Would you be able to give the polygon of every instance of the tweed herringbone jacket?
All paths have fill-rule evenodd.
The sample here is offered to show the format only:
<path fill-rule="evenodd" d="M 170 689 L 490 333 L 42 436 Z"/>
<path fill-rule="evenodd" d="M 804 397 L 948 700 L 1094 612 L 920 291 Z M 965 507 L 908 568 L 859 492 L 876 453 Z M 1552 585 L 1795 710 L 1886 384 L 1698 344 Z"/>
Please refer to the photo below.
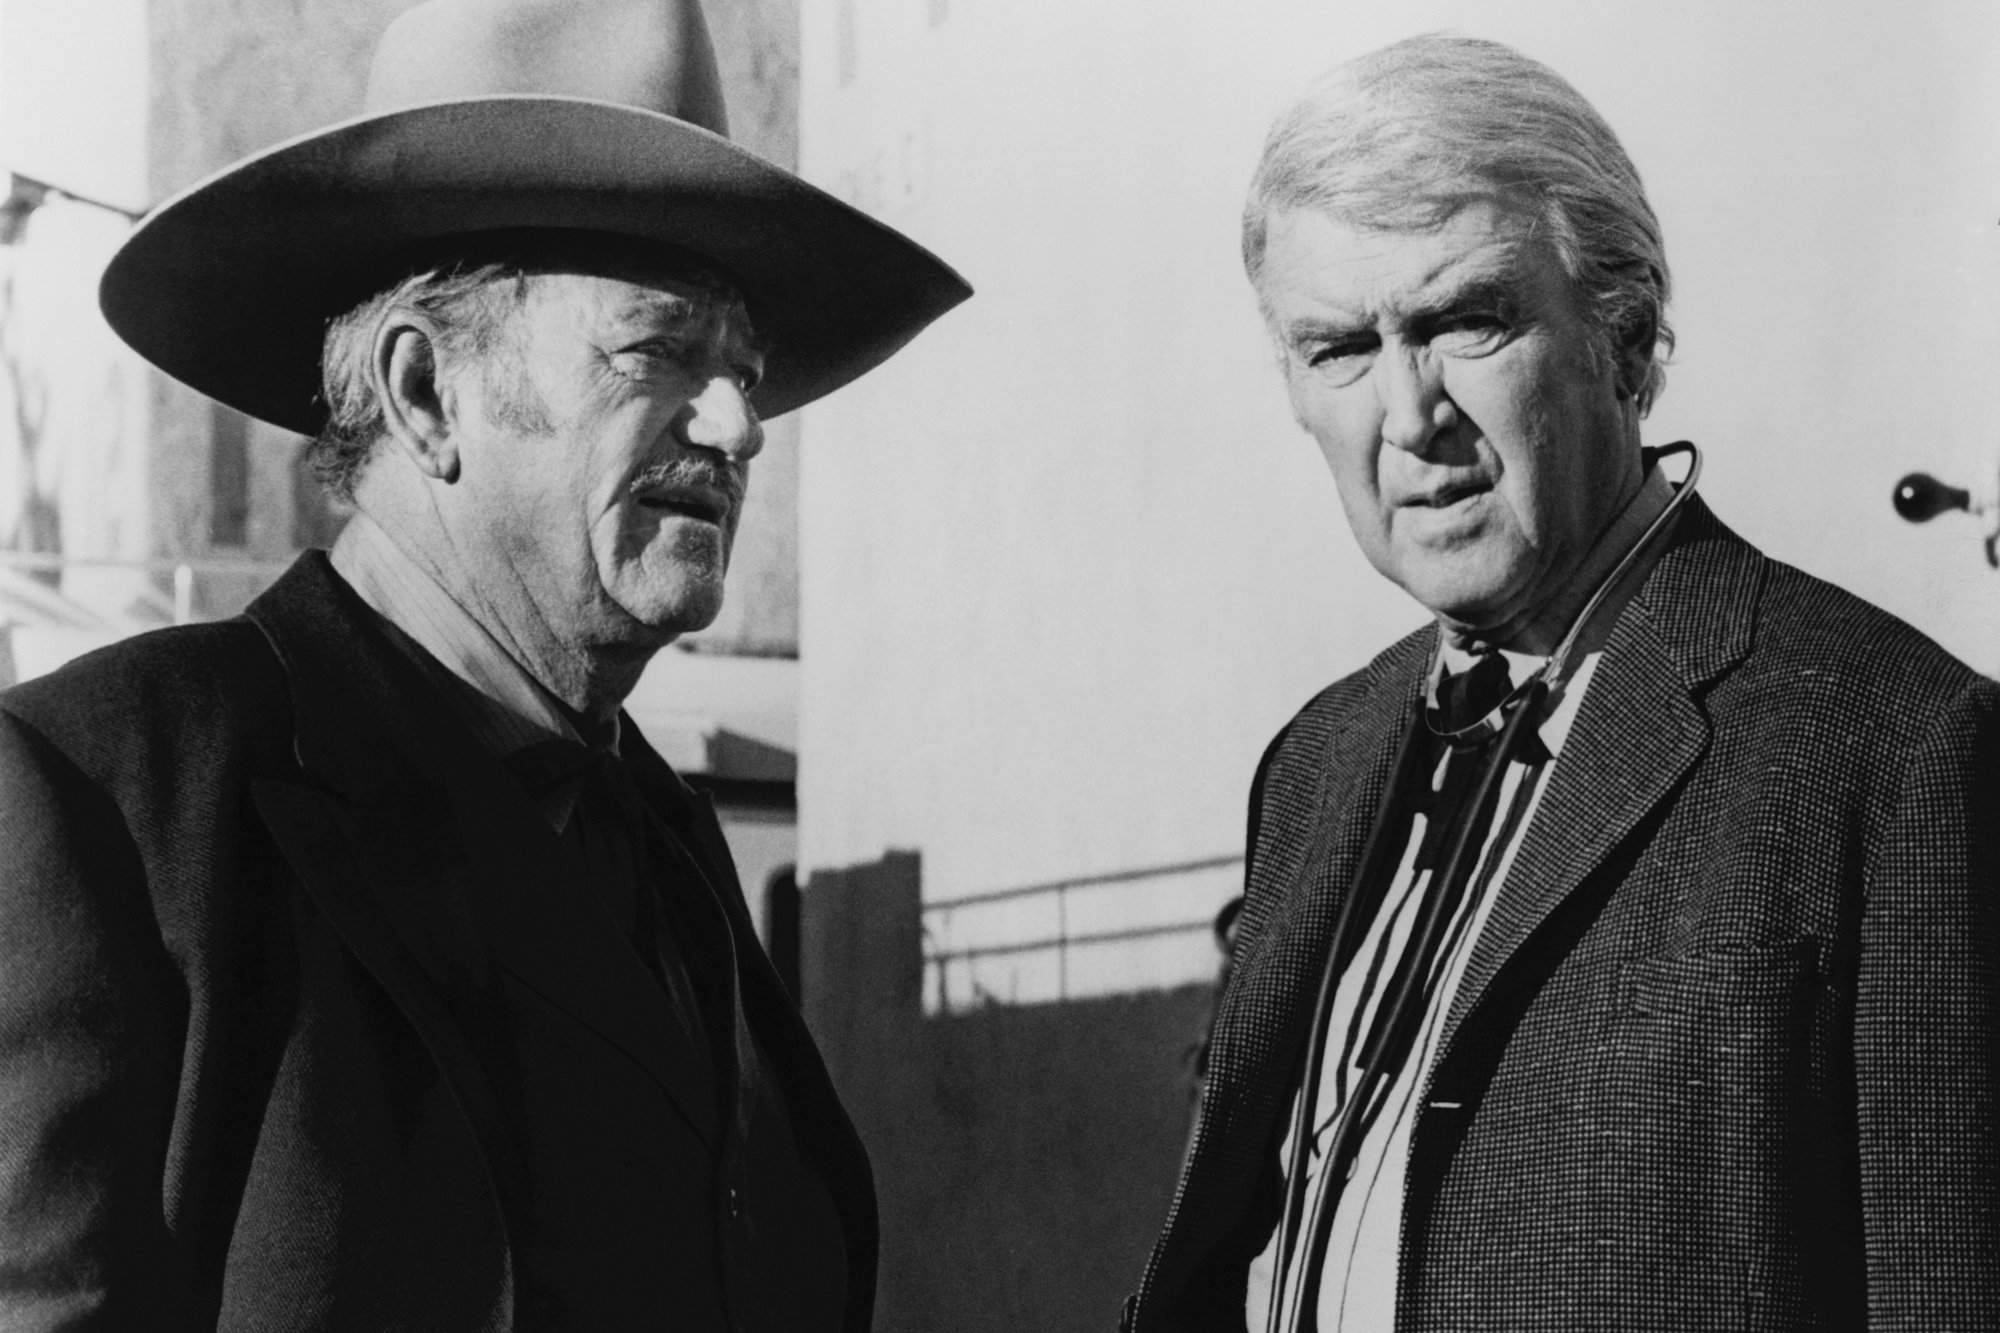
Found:
<path fill-rule="evenodd" d="M 1413 1134 L 1398 1278 L 1399 1330 L 2000 1329 L 2000 689 L 1891 616 L 1756 552 L 1693 500 L 1667 552 L 1621 617 L 1451 1010 Z M 1126 1318 L 1135 1333 L 1242 1328 L 1246 1267 L 1269 1239 L 1278 1201 L 1278 1150 L 1325 952 L 1435 638 L 1425 629 L 1314 699 L 1272 743 L 1252 794 L 1247 895 L 1233 976 L 1218 1013 L 1204 1100 L 1172 1209 Z"/>

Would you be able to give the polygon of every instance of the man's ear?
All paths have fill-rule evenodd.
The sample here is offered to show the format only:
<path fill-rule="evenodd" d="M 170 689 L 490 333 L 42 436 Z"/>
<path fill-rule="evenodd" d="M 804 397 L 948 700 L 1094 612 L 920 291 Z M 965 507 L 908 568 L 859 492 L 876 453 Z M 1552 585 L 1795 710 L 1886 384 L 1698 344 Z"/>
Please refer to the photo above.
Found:
<path fill-rule="evenodd" d="M 459 472 L 459 456 L 453 432 L 452 407 L 438 381 L 435 329 L 415 315 L 393 310 L 378 330 L 372 351 L 371 370 L 388 437 L 422 474 L 436 480 L 455 483 Z"/>

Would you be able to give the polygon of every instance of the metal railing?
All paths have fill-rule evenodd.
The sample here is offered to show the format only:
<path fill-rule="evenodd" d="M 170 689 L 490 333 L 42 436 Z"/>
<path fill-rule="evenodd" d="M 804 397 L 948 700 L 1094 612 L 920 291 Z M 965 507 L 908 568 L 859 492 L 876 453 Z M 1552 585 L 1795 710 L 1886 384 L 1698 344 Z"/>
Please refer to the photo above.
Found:
<path fill-rule="evenodd" d="M 939 1010 L 946 1010 L 947 970 L 955 963 L 966 966 L 982 958 L 1016 956 L 1052 950 L 1056 953 L 1058 998 L 1067 997 L 1069 990 L 1070 953 L 1079 948 L 1213 932 L 1214 916 L 1149 925 L 1072 932 L 1069 927 L 1071 894 L 1236 867 L 1244 860 L 1239 852 L 1159 865 L 1088 875 L 979 893 L 924 904 L 923 959 L 927 970 L 936 969 Z M 938 944 L 930 927 L 933 917 L 970 907 L 1053 896 L 1056 918 L 1054 933 L 1028 939 L 946 948 Z"/>

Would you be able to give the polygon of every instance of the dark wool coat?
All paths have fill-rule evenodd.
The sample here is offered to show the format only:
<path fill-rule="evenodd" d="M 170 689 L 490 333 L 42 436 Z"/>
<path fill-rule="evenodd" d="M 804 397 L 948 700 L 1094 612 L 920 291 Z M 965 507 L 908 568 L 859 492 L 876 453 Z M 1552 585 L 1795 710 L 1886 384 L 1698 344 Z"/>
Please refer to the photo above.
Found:
<path fill-rule="evenodd" d="M 552 1326 L 521 1293 L 517 1218 L 610 1219 L 585 1235 L 536 1236 L 536 1259 L 569 1266 L 572 1289 L 605 1307 L 559 1321 L 567 1327 L 629 1327 L 619 1308 L 675 1309 L 677 1328 L 721 1331 L 781 1287 L 744 1288 L 744 1194 L 755 1200 L 766 1161 L 744 1159 L 742 1118 L 701 1069 L 661 990 L 615 933 L 561 842 L 315 552 L 235 621 L 140 636 L 0 696 L 0 1325 L 7 1329 L 498 1330 Z M 711 809 L 700 807 L 662 882 L 704 881 L 739 1020 L 764 1048 L 798 1130 L 799 1149 L 831 1191 L 845 1237 L 849 1330 L 869 1326 L 878 1232 L 869 1166 L 798 1013 L 758 947 Z M 685 792 L 627 720 L 625 753 L 654 818 Z"/>
<path fill-rule="evenodd" d="M 1898 620 L 1751 549 L 1695 499 L 1642 591 L 1621 616 L 1450 1012 L 1413 1135 L 1398 1279 L 1398 1330 L 2000 1329 L 2000 691 Z M 1242 1328 L 1246 1266 L 1268 1241 L 1277 1212 L 1277 1155 L 1326 948 L 1435 642 L 1427 628 L 1315 698 L 1273 742 L 1252 794 L 1247 894 L 1233 976 L 1220 1007 L 1204 1100 L 1171 1212 L 1127 1317 L 1136 1333 Z"/>

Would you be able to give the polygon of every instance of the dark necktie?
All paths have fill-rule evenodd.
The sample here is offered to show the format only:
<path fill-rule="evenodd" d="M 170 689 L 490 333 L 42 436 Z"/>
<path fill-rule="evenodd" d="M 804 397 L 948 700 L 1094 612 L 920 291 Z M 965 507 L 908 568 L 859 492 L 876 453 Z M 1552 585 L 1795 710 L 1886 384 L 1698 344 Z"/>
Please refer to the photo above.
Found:
<path fill-rule="evenodd" d="M 1470 668 L 1456 673 L 1445 671 L 1439 680 L 1434 722 L 1438 730 L 1448 733 L 1460 731 L 1483 718 L 1502 703 L 1512 686 L 1507 660 L 1496 648 L 1474 648 L 1475 660 Z"/>
<path fill-rule="evenodd" d="M 648 972 L 665 991 L 696 1050 L 707 1050 L 707 1026 L 692 961 L 664 907 L 646 849 L 650 830 L 646 808 L 626 764 L 614 754 L 565 739 L 552 739 L 512 752 L 503 761 L 531 799 L 544 812 L 569 808 L 559 836 L 581 858 L 592 891 Z"/>
<path fill-rule="evenodd" d="M 1428 761 L 1417 777 L 1417 789 L 1407 794 L 1413 809 L 1426 816 L 1426 831 L 1414 866 L 1418 870 L 1432 870 L 1466 820 L 1482 821 L 1482 812 L 1470 810 L 1471 785 L 1497 737 L 1491 733 L 1476 734 L 1464 740 L 1445 739 L 1478 723 L 1502 704 L 1512 687 L 1507 660 L 1498 650 L 1483 649 L 1469 670 L 1443 673 L 1437 688 L 1437 703 L 1427 718 L 1434 733 Z M 1437 771 L 1440 758 L 1444 762 L 1442 775 Z"/>
<path fill-rule="evenodd" d="M 1425 829 L 1413 863 L 1415 873 L 1429 872 L 1422 909 L 1382 994 L 1373 1027 L 1356 1058 L 1364 1067 L 1380 1053 L 1385 1076 L 1392 1081 L 1408 1056 L 1437 982 L 1438 961 L 1453 933 L 1449 928 L 1461 907 L 1494 815 L 1494 801 L 1476 802 L 1479 775 L 1498 746 L 1498 732 L 1486 731 L 1462 741 L 1446 737 L 1473 725 L 1497 709 L 1513 688 L 1507 662 L 1499 650 L 1480 648 L 1470 668 L 1441 676 L 1430 718 L 1430 747 L 1405 798 L 1414 812 L 1425 815 Z M 1462 838 L 1472 850 L 1475 864 L 1448 878 L 1442 863 Z M 1541 751 L 1531 735 L 1518 759 L 1534 763 Z M 1412 988 L 1419 998 L 1396 1012 L 1395 997 Z"/>

